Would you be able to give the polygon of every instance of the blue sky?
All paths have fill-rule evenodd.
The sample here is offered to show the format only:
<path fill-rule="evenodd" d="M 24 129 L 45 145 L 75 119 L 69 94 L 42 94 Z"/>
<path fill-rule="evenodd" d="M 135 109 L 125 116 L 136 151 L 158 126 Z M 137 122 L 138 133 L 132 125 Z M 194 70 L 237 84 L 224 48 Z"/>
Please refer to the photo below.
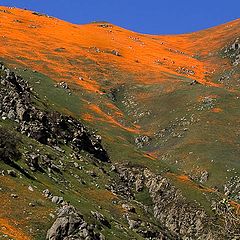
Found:
<path fill-rule="evenodd" d="M 1 0 L 0 5 L 13 6 L 30 9 L 51 15 L 65 20 L 71 22 L 79 24 L 88 23 L 94 21 L 104 20 L 125 28 L 144 33 L 159 34 L 170 34 L 191 32 L 207 28 L 227 22 L 236 19 L 240 17 L 240 0 L 147 0 L 149 1 L 143 0 Z"/>

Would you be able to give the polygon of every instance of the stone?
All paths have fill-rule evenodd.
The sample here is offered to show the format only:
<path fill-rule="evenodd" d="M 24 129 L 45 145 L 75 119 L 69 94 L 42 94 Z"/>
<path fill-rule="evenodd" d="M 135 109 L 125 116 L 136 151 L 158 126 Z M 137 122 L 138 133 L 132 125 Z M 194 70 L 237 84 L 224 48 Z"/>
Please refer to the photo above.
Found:
<path fill-rule="evenodd" d="M 136 213 L 136 211 L 135 207 L 132 206 L 128 204 L 122 204 L 122 208 L 128 212 L 135 213 Z"/>
<path fill-rule="evenodd" d="M 46 197 L 48 197 L 52 195 L 50 191 L 47 189 L 46 188 L 43 192 L 43 195 Z"/>
<path fill-rule="evenodd" d="M 102 224 L 108 227 L 109 229 L 111 226 L 109 222 L 101 213 L 97 212 L 91 211 L 91 213 L 96 220 Z"/>
<path fill-rule="evenodd" d="M 7 115 L 7 118 L 11 120 L 15 120 L 16 117 L 15 112 L 14 110 L 10 110 Z"/>
<path fill-rule="evenodd" d="M 95 227 L 94 225 L 90 225 L 85 221 L 83 217 L 73 206 L 69 205 L 64 205 L 63 207 L 59 209 L 57 216 L 57 218 L 50 229 L 48 230 L 46 239 L 48 240 L 73 239 L 83 239 L 96 240 L 100 240 L 99 235 L 94 232 Z"/>
<path fill-rule="evenodd" d="M 16 194 L 11 194 L 10 196 L 13 198 L 18 198 L 18 195 Z"/>
<path fill-rule="evenodd" d="M 145 135 L 146 136 L 138 136 L 135 140 L 135 142 L 138 148 L 142 148 L 143 147 L 149 143 L 151 139 L 150 137 Z"/>
<path fill-rule="evenodd" d="M 62 197 L 54 196 L 52 198 L 52 202 L 58 204 L 62 203 L 63 202 L 63 198 Z"/>
<path fill-rule="evenodd" d="M 28 115 L 27 110 L 24 106 L 19 100 L 16 106 L 16 111 L 18 118 L 22 121 L 26 121 L 28 119 Z"/>
<path fill-rule="evenodd" d="M 35 171 L 40 168 L 39 163 L 39 158 L 38 154 L 33 153 L 29 153 L 31 154 L 28 154 L 27 164 L 33 172 L 34 171 Z"/>
<path fill-rule="evenodd" d="M 16 174 L 15 170 L 7 170 L 7 174 L 10 176 L 15 177 L 17 177 L 17 172 Z"/>
<path fill-rule="evenodd" d="M 189 84 L 191 85 L 195 85 L 200 83 L 196 80 L 194 80 Z"/>
<path fill-rule="evenodd" d="M 200 180 L 201 183 L 205 183 L 208 179 L 209 178 L 209 174 L 208 171 L 203 171 L 201 175 Z"/>
<path fill-rule="evenodd" d="M 112 50 L 111 53 L 116 56 L 121 56 L 121 55 L 118 51 L 114 50 Z"/>
<path fill-rule="evenodd" d="M 76 162 L 74 162 L 74 166 L 75 168 L 79 168 L 79 164 Z"/>
<path fill-rule="evenodd" d="M 135 229 L 139 227 L 139 222 L 135 220 L 129 219 L 128 218 L 129 229 Z"/>
<path fill-rule="evenodd" d="M 112 165 L 111 164 L 110 171 L 111 172 L 116 172 L 117 171 L 116 166 Z"/>
<path fill-rule="evenodd" d="M 47 237 L 46 238 L 50 240 L 57 240 L 64 239 L 68 234 L 68 228 L 69 222 L 68 218 L 64 217 L 62 218 L 57 218 L 52 226 L 48 231 L 47 233 Z"/>

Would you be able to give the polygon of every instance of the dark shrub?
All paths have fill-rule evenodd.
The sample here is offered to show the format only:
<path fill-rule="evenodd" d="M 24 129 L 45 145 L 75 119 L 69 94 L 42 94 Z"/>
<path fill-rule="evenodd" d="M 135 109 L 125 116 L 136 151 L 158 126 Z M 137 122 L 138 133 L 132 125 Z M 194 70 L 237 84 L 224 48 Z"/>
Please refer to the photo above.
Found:
<path fill-rule="evenodd" d="M 19 159 L 21 156 L 21 154 L 17 148 L 17 143 L 19 140 L 15 135 L 5 128 L 1 127 L 0 128 L 0 160 L 1 160 L 7 163 L 11 162 L 11 161 Z"/>

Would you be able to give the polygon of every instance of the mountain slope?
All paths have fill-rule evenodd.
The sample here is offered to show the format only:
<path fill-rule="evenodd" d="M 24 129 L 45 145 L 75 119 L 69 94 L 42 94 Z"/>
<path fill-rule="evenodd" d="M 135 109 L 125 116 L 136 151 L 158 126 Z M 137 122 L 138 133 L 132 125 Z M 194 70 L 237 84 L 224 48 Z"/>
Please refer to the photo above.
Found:
<path fill-rule="evenodd" d="M 238 128 L 239 116 L 239 42 L 239 20 L 210 29 L 190 34 L 163 36 L 145 35 L 132 32 L 107 23 L 95 23 L 78 26 L 45 15 L 24 10 L 1 7 L 0 24 L 1 29 L 0 42 L 1 59 L 3 63 L 1 76 L 2 86 L 1 126 L 10 129 L 21 138 L 20 149 L 23 155 L 17 163 L 25 170 L 16 179 L 6 175 L 1 178 L 3 189 L 2 199 L 6 208 L 0 212 L 0 222 L 3 227 L 2 233 L 17 239 L 45 239 L 46 229 L 50 227 L 51 219 L 47 224 L 38 218 L 49 218 L 48 212 L 56 208 L 40 194 L 45 189 L 49 189 L 48 198 L 52 194 L 61 195 L 75 207 L 67 209 L 77 218 L 78 225 L 82 220 L 97 225 L 92 232 L 87 228 L 92 239 L 101 239 L 100 231 L 108 239 L 197 239 L 227 239 L 239 236 L 237 230 L 239 223 L 239 132 Z M 31 116 L 23 120 L 18 114 L 17 100 L 7 104 L 15 95 L 6 95 L 18 90 L 17 83 L 21 78 L 31 86 L 27 97 L 20 94 L 20 101 L 29 111 Z M 79 146 L 73 144 L 76 125 L 91 129 Z M 28 215 L 19 223 L 15 220 L 22 214 L 17 205 L 24 205 L 28 214 L 29 202 L 35 201 L 31 221 Z M 37 155 L 41 171 L 26 163 L 23 158 L 31 158 L 32 152 Z M 32 126 L 38 126 L 39 122 L 44 125 L 44 132 L 39 136 Z M 97 214 L 91 213 L 99 210 L 110 222 L 111 227 Z M 29 195 L 28 185 L 34 185 L 36 196 Z M 18 199 L 8 197 L 9 190 L 22 196 Z M 44 115 L 51 127 L 47 128 L 38 115 Z M 9 164 L 1 163 L 1 169 L 7 172 Z M 134 211 L 123 204 L 134 204 Z M 102 139 L 97 147 L 90 136 L 94 136 L 94 142 Z M 15 88 L 9 88 L 5 83 L 13 84 L 14 80 Z M 77 214 L 75 208 L 83 214 L 84 219 Z M 44 156 L 53 164 L 48 165 Z M 13 70 L 12 76 L 6 64 Z M 15 165 L 9 165 L 16 170 Z"/>

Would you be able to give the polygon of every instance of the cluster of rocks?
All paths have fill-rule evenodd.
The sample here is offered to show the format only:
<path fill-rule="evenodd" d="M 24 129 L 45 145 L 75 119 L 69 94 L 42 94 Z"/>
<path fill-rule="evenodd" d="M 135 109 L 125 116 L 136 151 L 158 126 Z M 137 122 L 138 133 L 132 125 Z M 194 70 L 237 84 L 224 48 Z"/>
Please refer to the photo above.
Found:
<path fill-rule="evenodd" d="M 17 177 L 17 174 L 15 170 L 9 169 L 11 170 L 5 170 L 7 171 L 3 170 L 2 170 L 0 174 L 3 176 L 7 175 L 6 174 L 12 177 Z"/>
<path fill-rule="evenodd" d="M 144 42 L 138 37 L 133 36 L 129 36 L 128 38 L 135 42 L 141 44 L 139 45 L 144 45 Z"/>
<path fill-rule="evenodd" d="M 135 194 L 144 190 L 144 177 L 142 171 L 134 167 L 130 168 L 123 165 L 118 165 L 116 166 L 112 166 L 112 170 L 117 174 L 119 179 L 116 181 L 112 181 L 110 186 L 106 186 L 108 190 L 112 191 L 113 193 L 121 196 L 127 203 L 122 203 L 122 207 L 126 212 L 124 215 L 128 223 L 130 229 L 131 229 L 140 235 L 145 239 L 159 240 L 162 239 L 178 239 L 178 237 L 171 233 L 165 228 L 160 225 L 156 225 L 140 218 L 139 217 L 135 208 L 135 207 L 128 203 L 132 200 L 136 201 L 135 200 Z M 149 213 L 148 207 L 141 203 L 139 203 L 142 208 L 148 213 Z"/>
<path fill-rule="evenodd" d="M 179 67 L 175 70 L 179 73 L 182 74 L 191 75 L 195 75 L 195 71 L 193 70 L 182 67 Z"/>
<path fill-rule="evenodd" d="M 89 52 L 101 53 L 105 53 L 114 55 L 118 57 L 121 57 L 122 56 L 120 52 L 116 50 L 102 49 L 98 49 L 100 48 L 93 46 L 95 47 L 89 47 Z"/>
<path fill-rule="evenodd" d="M 177 189 L 165 178 L 159 175 L 154 174 L 148 170 L 144 170 L 144 175 L 146 179 L 146 185 L 148 189 L 150 195 L 154 204 L 154 216 L 168 229 L 175 234 L 179 236 L 186 237 L 191 237 L 196 239 L 200 236 L 206 235 L 206 239 L 208 239 L 207 236 L 210 232 L 209 226 L 206 225 L 207 220 L 207 216 L 204 210 L 196 208 L 187 203 L 186 199 L 182 196 L 181 191 Z"/>
<path fill-rule="evenodd" d="M 167 144 L 168 142 L 173 141 L 174 141 L 174 138 L 181 138 L 185 137 L 185 136 L 188 131 L 190 127 L 198 121 L 195 115 L 193 114 L 185 114 L 187 115 L 181 117 L 177 117 L 169 122 L 168 126 L 164 127 L 154 133 L 153 137 L 155 137 L 155 139 L 159 141 L 156 144 L 160 145 L 158 146 L 163 146 Z"/>
<path fill-rule="evenodd" d="M 190 85 L 194 85 L 201 84 L 196 80 L 192 80 L 194 81 L 191 81 Z"/>
<path fill-rule="evenodd" d="M 106 162 L 110 160 L 107 153 L 101 144 L 101 137 L 88 131 L 81 122 L 70 116 L 63 115 L 55 111 L 48 112 L 39 109 L 32 104 L 32 99 L 34 96 L 28 82 L 11 71 L 2 64 L 0 64 L 1 75 L 0 82 L 0 115 L 2 119 L 9 119 L 18 123 L 18 130 L 22 133 L 38 141 L 43 144 L 49 145 L 53 147 L 57 150 L 61 151 L 60 144 L 66 144 L 76 151 L 84 150 L 92 154 L 97 158 Z"/>
<path fill-rule="evenodd" d="M 187 174 L 190 179 L 196 182 L 200 182 L 198 183 L 203 184 L 207 182 L 209 178 L 210 173 L 206 170 L 204 170 L 198 167 L 197 167 L 191 171 Z M 193 154 L 193 152 L 189 152 L 189 154 Z"/>
<path fill-rule="evenodd" d="M 112 50 L 111 53 L 116 56 L 121 56 L 120 52 L 116 51 L 117 50 Z"/>
<path fill-rule="evenodd" d="M 63 197 L 55 196 L 47 189 L 46 188 L 43 192 L 43 194 L 46 198 L 50 199 L 53 203 L 65 205 L 68 203 L 64 202 L 64 201 Z"/>
<path fill-rule="evenodd" d="M 41 153 L 42 152 L 38 149 L 33 149 L 33 147 L 30 143 L 29 147 L 29 151 L 25 151 L 23 154 L 23 156 L 25 160 L 25 162 L 31 171 L 34 172 L 38 171 L 44 173 L 48 172 L 48 176 L 53 178 L 54 177 L 50 174 L 53 173 L 61 173 L 62 170 L 65 170 L 65 163 L 60 159 L 59 158 L 57 162 L 55 157 L 53 155 Z M 58 176 L 62 176 L 61 174 Z"/>
<path fill-rule="evenodd" d="M 111 88 L 109 92 L 107 94 L 108 99 L 109 98 L 114 102 L 116 102 L 118 97 L 118 93 L 122 90 L 122 87 L 118 87 L 120 88 Z"/>
<path fill-rule="evenodd" d="M 135 199 L 135 194 L 143 191 L 144 187 L 144 178 L 143 173 L 136 168 L 132 166 L 131 170 L 123 165 L 118 165 L 113 167 L 112 165 L 111 170 L 118 174 L 118 180 L 111 182 L 110 186 L 106 186 L 106 188 L 123 199 L 125 199 L 124 204 L 123 202 L 122 207 L 125 211 L 124 216 L 127 221 L 129 228 L 134 231 L 145 239 L 157 240 L 172 239 L 180 239 L 176 235 L 172 234 L 168 229 L 161 225 L 146 221 L 146 219 L 140 218 L 136 209 L 133 205 L 128 202 L 132 201 L 136 203 L 149 215 L 149 210 L 148 206 L 147 206 L 142 203 L 137 202 Z"/>
<path fill-rule="evenodd" d="M 171 52 L 178 53 L 178 54 L 187 55 L 186 53 L 177 49 L 173 49 L 169 48 L 168 50 Z M 163 44 L 163 43 L 162 42 L 162 44 Z"/>
<path fill-rule="evenodd" d="M 239 213 L 236 214 L 236 210 L 227 198 L 224 198 L 219 201 L 212 201 L 212 209 L 215 213 L 224 223 L 224 229 L 226 238 L 224 239 L 239 239 L 240 233 L 240 227 L 239 229 L 240 224 Z"/>
<path fill-rule="evenodd" d="M 216 217 L 211 217 L 206 213 L 204 209 L 192 203 L 190 204 L 182 194 L 180 190 L 173 186 L 167 178 L 155 174 L 148 169 L 133 167 L 123 165 L 119 165 L 113 170 L 120 176 L 116 184 L 112 183 L 112 191 L 117 194 L 121 195 L 121 196 L 129 199 L 135 199 L 135 194 L 139 191 L 143 191 L 143 189 L 147 189 L 153 204 L 153 215 L 163 228 L 160 232 L 163 234 L 163 229 L 166 230 L 165 235 L 167 233 L 176 238 L 175 239 L 200 239 L 218 239 L 218 237 L 223 236 L 228 237 L 238 233 L 238 231 L 233 224 L 232 227 L 228 225 L 223 227 L 216 224 Z M 142 226 L 142 220 L 139 219 L 128 222 L 131 228 L 138 232 L 139 226 Z M 234 219 L 233 212 L 228 214 L 228 218 Z M 230 228 L 232 232 L 230 233 Z"/>
<path fill-rule="evenodd" d="M 231 196 L 231 198 L 237 201 L 240 201 L 240 176 L 236 176 L 238 175 L 231 177 L 232 178 L 228 180 L 224 185 L 224 194 L 227 196 Z"/>
<path fill-rule="evenodd" d="M 107 227 L 110 228 L 111 228 L 111 224 L 110 223 L 102 214 L 96 211 L 94 212 L 95 211 L 91 211 L 91 213 L 95 220 L 102 225 Z"/>
<path fill-rule="evenodd" d="M 65 89 L 69 89 L 69 87 L 67 83 L 63 81 L 60 82 L 54 85 L 56 87 L 62 88 Z"/>
<path fill-rule="evenodd" d="M 132 187 L 135 181 L 134 175 L 127 171 L 119 171 L 119 168 L 117 168 L 114 166 L 113 165 L 111 171 L 116 172 L 119 178 L 119 181 L 113 181 L 108 185 L 105 186 L 107 190 L 108 190 L 117 195 L 120 195 L 123 199 L 128 200 L 134 199 L 134 195 Z"/>
<path fill-rule="evenodd" d="M 145 135 L 146 136 L 139 136 L 135 138 L 135 144 L 136 144 L 138 148 L 142 148 L 146 145 L 149 144 L 150 140 L 151 142 L 151 138 L 150 137 Z"/>
<path fill-rule="evenodd" d="M 98 53 L 104 52 L 98 48 L 94 46 L 95 47 L 89 47 L 89 52 L 93 52 Z"/>
<path fill-rule="evenodd" d="M 54 87 L 64 89 L 68 94 L 69 95 L 73 94 L 72 93 L 67 83 L 63 81 L 60 82 L 54 85 Z"/>
<path fill-rule="evenodd" d="M 205 170 L 205 171 L 202 172 L 199 180 L 200 183 L 204 183 L 208 181 L 209 176 L 209 172 Z"/>
<path fill-rule="evenodd" d="M 32 171 L 36 171 L 40 169 L 39 160 L 40 157 L 39 154 L 34 154 L 36 153 L 33 152 L 25 154 L 26 156 L 27 154 L 26 158 L 26 162 L 29 167 Z"/>
<path fill-rule="evenodd" d="M 215 105 L 216 99 L 215 99 L 211 97 L 207 96 L 208 97 L 205 97 L 202 99 L 202 103 L 198 109 L 199 111 L 208 110 L 209 110 L 215 107 Z"/>
<path fill-rule="evenodd" d="M 112 28 L 112 26 L 106 23 L 102 23 L 104 24 L 99 24 L 98 27 L 105 28 Z"/>
<path fill-rule="evenodd" d="M 32 14 L 37 16 L 44 17 L 52 18 L 52 17 L 46 14 L 44 14 L 37 12 L 32 12 Z"/>
<path fill-rule="evenodd" d="M 230 80 L 230 78 L 229 74 L 224 73 L 223 76 L 222 76 L 217 80 L 221 83 L 225 83 L 223 82 L 228 81 Z"/>
<path fill-rule="evenodd" d="M 166 240 L 164 239 L 172 240 L 176 240 L 180 239 L 180 238 L 169 233 L 166 229 L 162 229 L 162 228 L 153 224 L 142 220 L 143 219 L 137 218 L 133 219 L 129 216 L 131 215 L 126 215 L 126 219 L 127 219 L 129 225 L 129 229 L 131 229 L 133 230 L 140 235 L 145 239 L 154 240 Z"/>
<path fill-rule="evenodd" d="M 126 113 L 130 116 L 134 118 L 134 124 L 138 123 L 140 120 L 147 116 L 149 116 L 152 114 L 151 110 L 146 109 L 146 106 L 140 106 L 138 102 L 137 102 L 135 97 L 131 95 L 127 95 L 129 94 L 126 92 L 125 92 L 121 101 L 122 104 L 124 105 Z"/>
<path fill-rule="evenodd" d="M 1 116 L 3 120 L 7 119 L 18 121 L 16 122 L 27 120 L 29 115 L 28 110 L 23 106 L 27 105 L 27 102 L 30 102 L 30 90 L 31 90 L 27 82 L 22 79 L 21 77 L 17 76 L 2 64 L 0 64 L 0 68 L 1 74 L 0 83 L 1 87 L 0 92 L 0 98 L 1 102 L 0 107 L 0 116 Z"/>
<path fill-rule="evenodd" d="M 232 61 L 232 63 L 235 67 L 236 66 L 240 63 L 240 38 L 237 38 L 232 45 L 227 47 L 224 52 Z"/>
<path fill-rule="evenodd" d="M 3 9 L 0 9 L 0 12 L 4 13 L 11 14 L 11 12 L 7 10 Z"/>

